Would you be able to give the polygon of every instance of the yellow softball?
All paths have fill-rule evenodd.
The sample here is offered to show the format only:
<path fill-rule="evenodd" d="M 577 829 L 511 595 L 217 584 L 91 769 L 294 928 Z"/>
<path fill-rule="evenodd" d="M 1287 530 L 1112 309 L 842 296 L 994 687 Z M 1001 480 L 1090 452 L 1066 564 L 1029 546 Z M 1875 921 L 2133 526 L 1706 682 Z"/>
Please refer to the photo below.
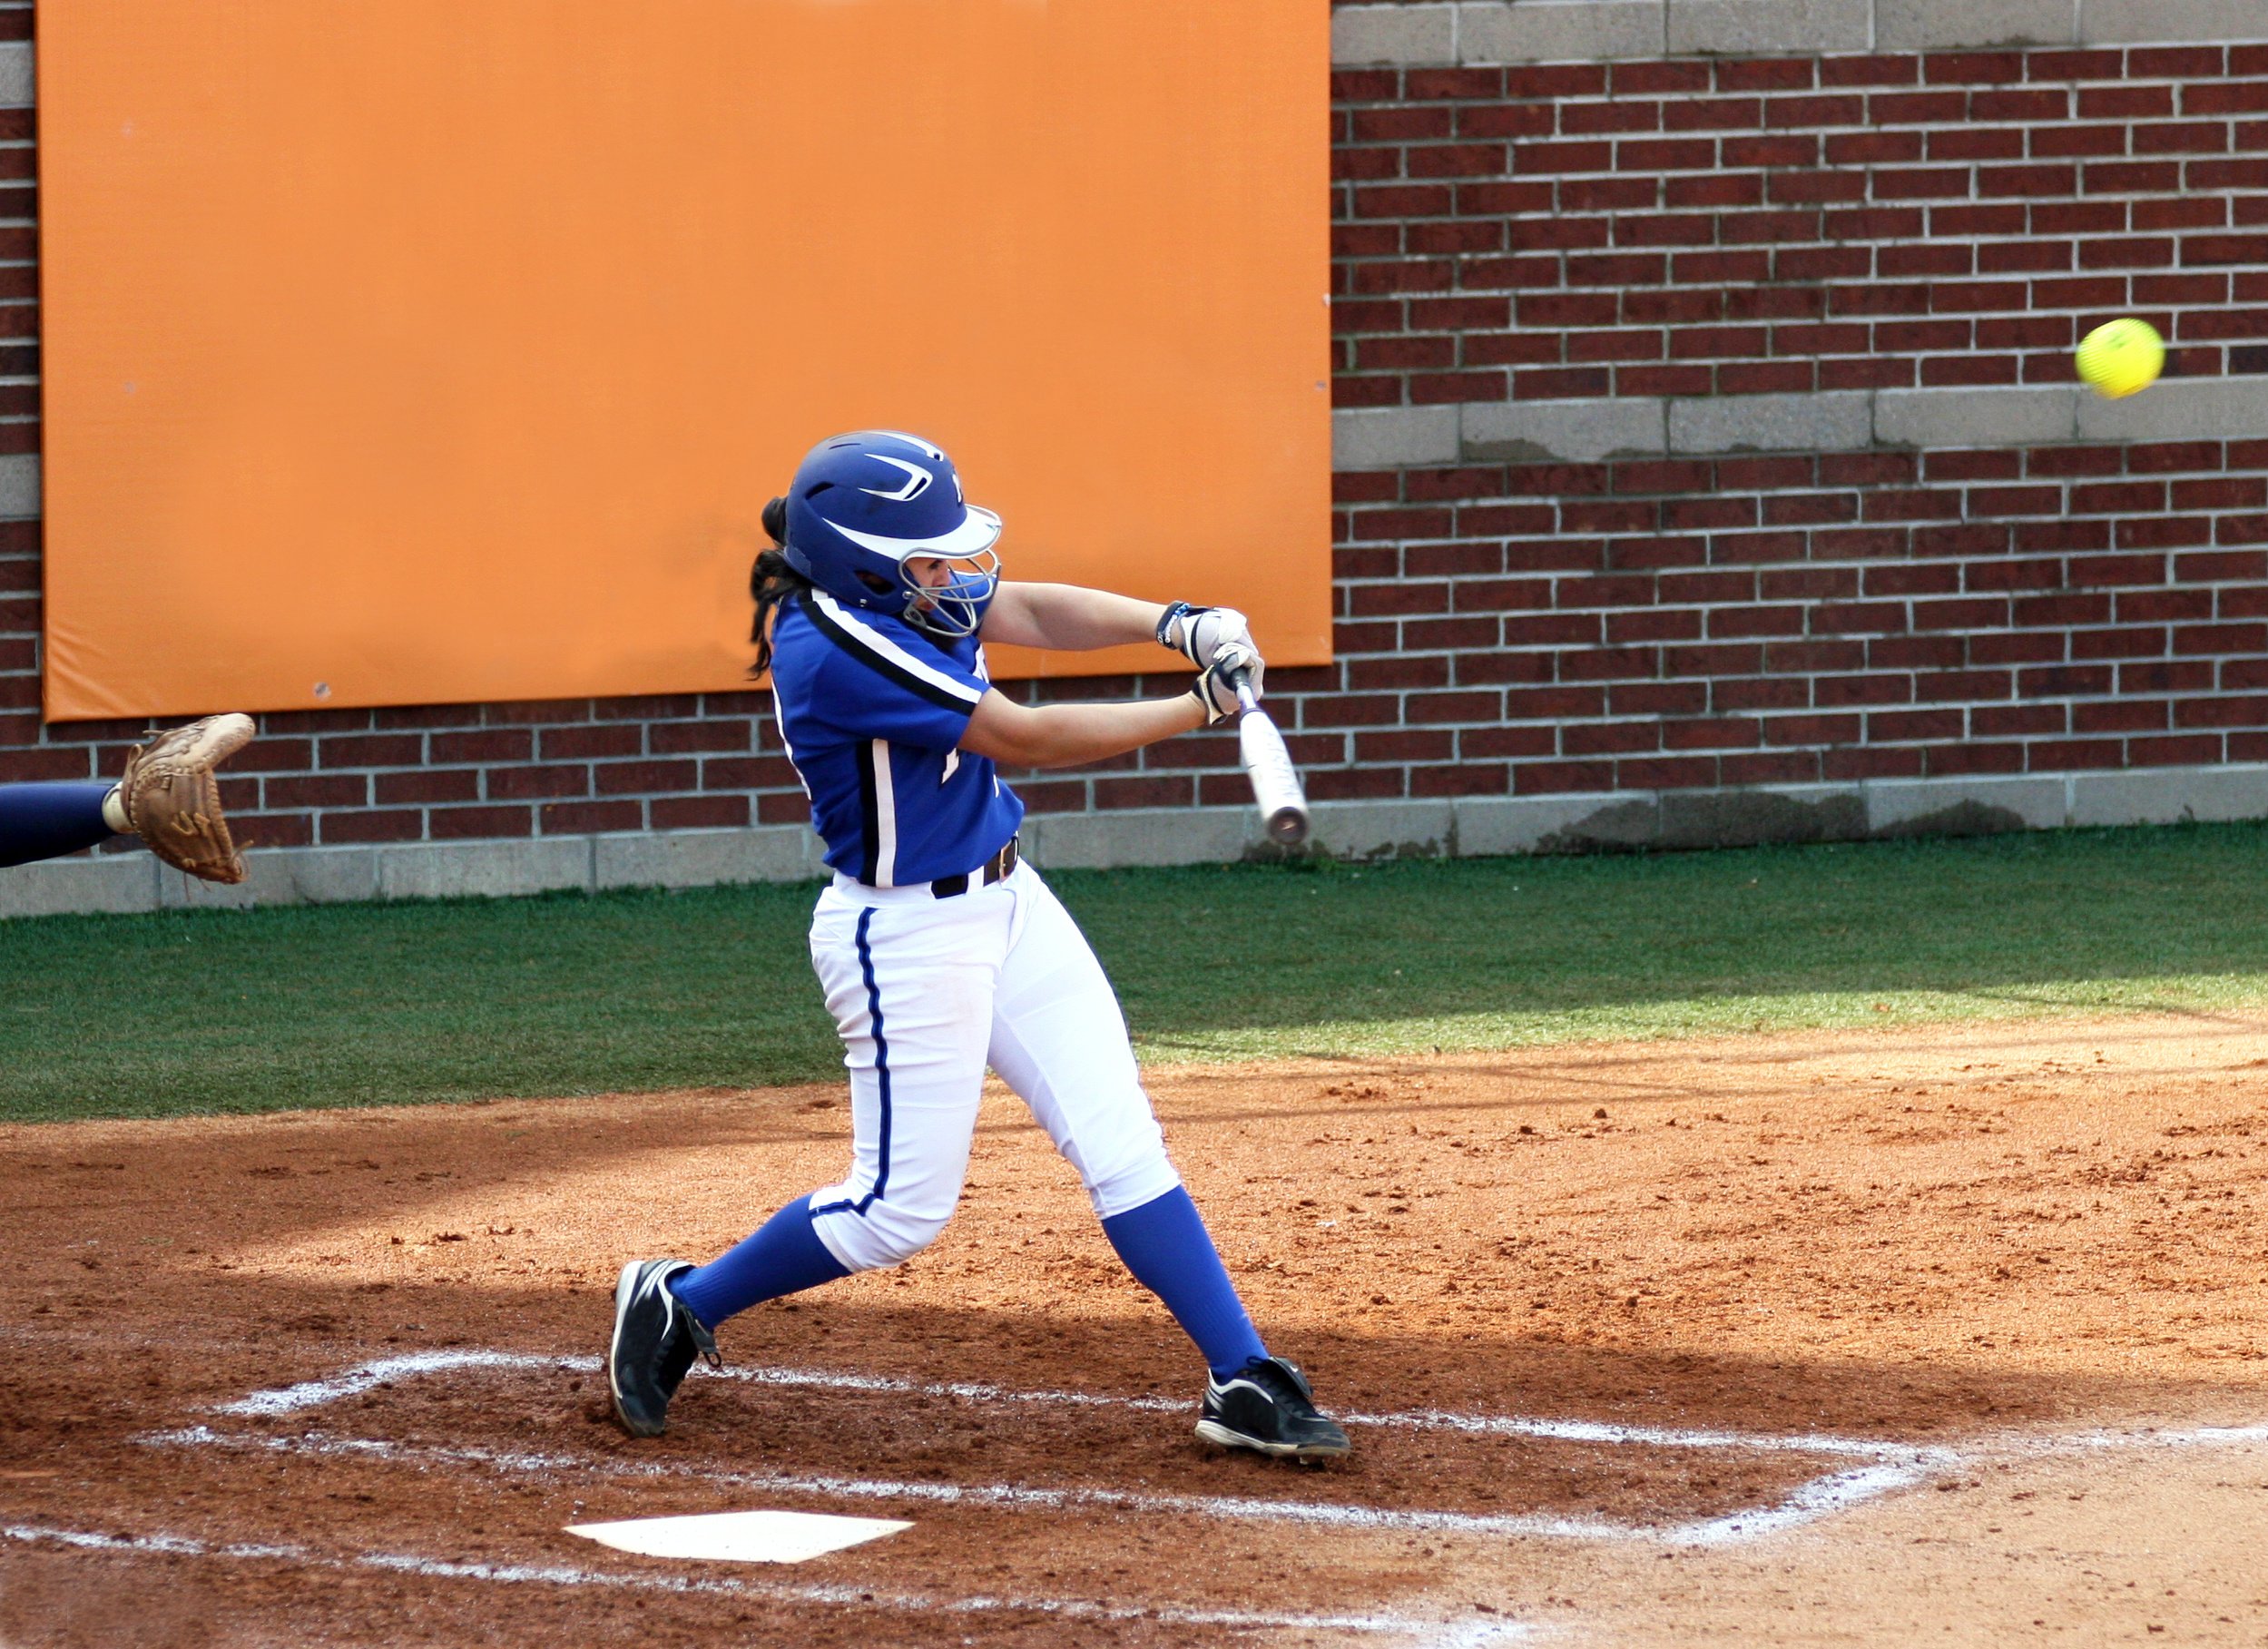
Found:
<path fill-rule="evenodd" d="M 2087 334 L 2076 353 L 2078 376 L 2108 399 L 2128 397 L 2152 385 L 2162 373 L 2166 348 L 2158 332 L 2145 320 L 2128 318 L 2108 322 Z"/>

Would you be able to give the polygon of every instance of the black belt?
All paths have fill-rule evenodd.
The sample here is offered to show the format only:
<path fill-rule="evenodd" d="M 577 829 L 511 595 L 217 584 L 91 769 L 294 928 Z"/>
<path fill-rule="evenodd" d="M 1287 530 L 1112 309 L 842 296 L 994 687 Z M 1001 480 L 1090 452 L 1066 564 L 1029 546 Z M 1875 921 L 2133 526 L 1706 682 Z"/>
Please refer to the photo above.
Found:
<path fill-rule="evenodd" d="M 974 878 L 979 878 L 977 885 L 988 886 L 1002 880 L 1016 869 L 1017 862 L 1017 840 L 1012 837 L 999 851 L 977 870 L 936 879 L 929 884 L 933 897 L 942 899 L 958 896 L 968 890 Z"/>

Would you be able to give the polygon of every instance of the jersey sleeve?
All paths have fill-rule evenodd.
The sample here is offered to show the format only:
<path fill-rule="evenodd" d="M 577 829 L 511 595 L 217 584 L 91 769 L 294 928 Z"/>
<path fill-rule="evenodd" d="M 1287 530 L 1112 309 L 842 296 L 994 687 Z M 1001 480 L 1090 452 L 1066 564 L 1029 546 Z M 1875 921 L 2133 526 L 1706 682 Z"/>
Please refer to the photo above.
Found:
<path fill-rule="evenodd" d="M 840 734 L 931 749 L 957 747 L 989 684 L 936 648 L 871 623 L 819 594 L 804 608 L 814 627 L 831 644 L 810 707 L 815 715 Z"/>

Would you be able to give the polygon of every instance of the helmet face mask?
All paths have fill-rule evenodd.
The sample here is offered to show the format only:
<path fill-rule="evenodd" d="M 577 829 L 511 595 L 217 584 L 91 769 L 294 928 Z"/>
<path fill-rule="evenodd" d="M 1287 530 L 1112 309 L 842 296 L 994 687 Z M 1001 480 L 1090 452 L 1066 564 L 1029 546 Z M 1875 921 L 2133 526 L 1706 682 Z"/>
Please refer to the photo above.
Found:
<path fill-rule="evenodd" d="M 899 579 L 906 587 L 906 604 L 901 615 L 909 623 L 933 633 L 951 639 L 976 633 L 999 581 L 1000 560 L 996 551 L 988 547 L 974 555 L 942 558 L 909 557 L 899 564 Z M 912 572 L 914 562 L 926 559 L 941 561 L 947 573 L 945 581 L 937 584 L 925 584 Z"/>
<path fill-rule="evenodd" d="M 1001 528 L 997 515 L 965 503 L 957 473 L 944 452 L 918 436 L 868 429 L 833 437 L 814 447 L 800 466 L 788 494 L 783 553 L 796 570 L 846 605 L 892 614 L 943 638 L 975 634 L 997 585 L 1000 565 L 993 546 Z M 931 587 L 914 577 L 908 564 L 919 558 L 944 561 L 951 574 L 943 584 Z"/>

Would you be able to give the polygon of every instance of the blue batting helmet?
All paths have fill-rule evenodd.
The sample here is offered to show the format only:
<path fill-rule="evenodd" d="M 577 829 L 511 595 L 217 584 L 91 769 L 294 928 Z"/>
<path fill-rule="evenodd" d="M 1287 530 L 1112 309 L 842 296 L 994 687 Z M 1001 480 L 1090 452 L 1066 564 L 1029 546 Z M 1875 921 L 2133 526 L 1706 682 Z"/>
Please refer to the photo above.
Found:
<path fill-rule="evenodd" d="M 788 493 L 782 553 L 798 572 L 846 604 L 896 615 L 940 635 L 956 636 L 975 633 L 998 584 L 998 559 L 992 547 L 1002 528 L 997 514 L 967 505 L 956 469 L 944 451 L 920 437 L 894 431 L 863 429 L 819 443 L 802 460 Z M 913 557 L 938 557 L 954 564 L 950 582 L 938 588 L 919 587 L 906 572 L 905 562 Z"/>

